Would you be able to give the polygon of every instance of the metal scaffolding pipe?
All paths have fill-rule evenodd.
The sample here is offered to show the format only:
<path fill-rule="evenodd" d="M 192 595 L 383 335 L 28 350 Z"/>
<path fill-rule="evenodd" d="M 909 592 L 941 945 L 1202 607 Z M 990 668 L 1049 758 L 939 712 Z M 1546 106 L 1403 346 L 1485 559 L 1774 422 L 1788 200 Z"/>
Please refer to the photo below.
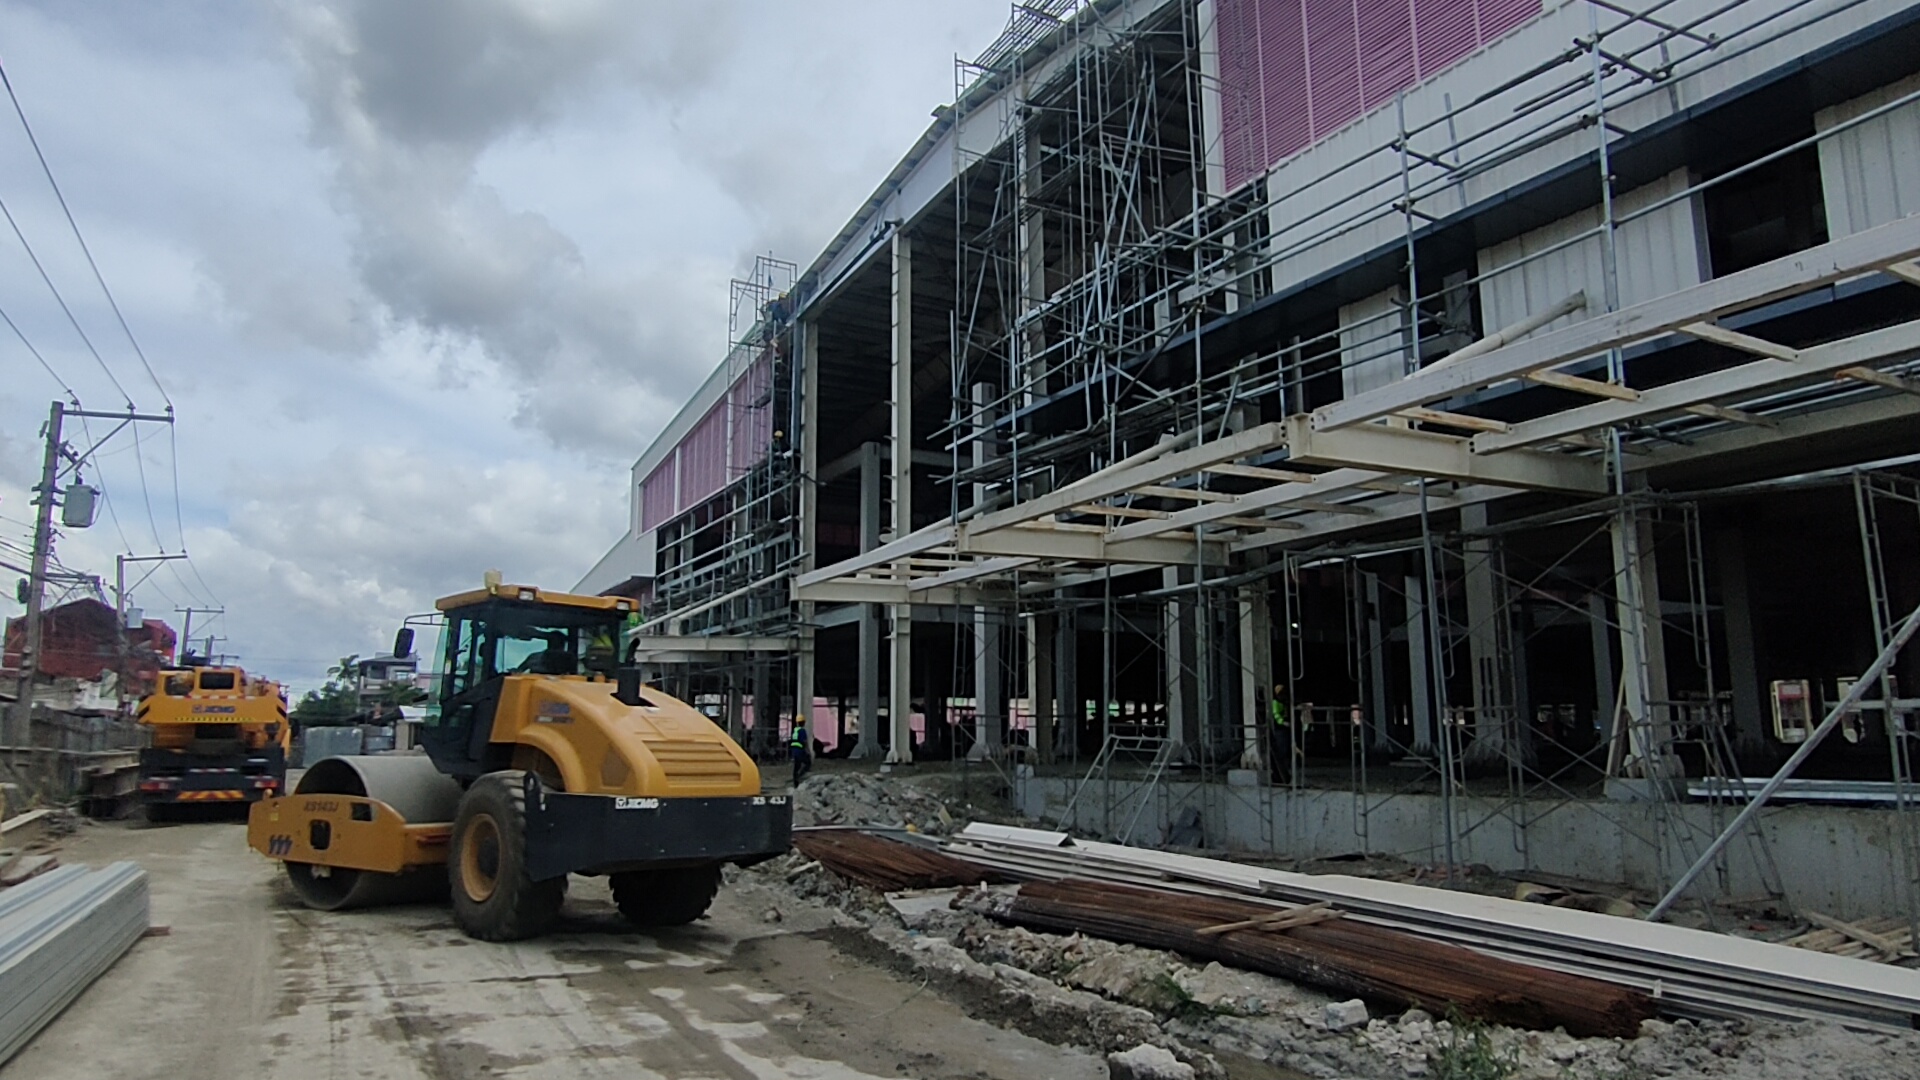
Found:
<path fill-rule="evenodd" d="M 1748 804 L 1714 840 L 1645 917 L 1654 921 L 1668 911 L 1680 896 L 1785 783 L 1839 722 L 1842 716 L 1859 702 L 1868 689 L 1876 683 L 1920 627 L 1920 607 L 1916 607 L 1865 673 L 1854 681 L 1847 695 L 1834 707 L 1781 767 L 1759 790 Z"/>

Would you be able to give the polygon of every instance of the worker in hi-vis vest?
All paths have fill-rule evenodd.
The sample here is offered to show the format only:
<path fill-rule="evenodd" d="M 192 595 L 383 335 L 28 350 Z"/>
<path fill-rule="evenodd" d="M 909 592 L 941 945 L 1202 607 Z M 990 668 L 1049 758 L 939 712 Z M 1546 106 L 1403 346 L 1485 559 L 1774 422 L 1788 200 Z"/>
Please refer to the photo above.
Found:
<path fill-rule="evenodd" d="M 1290 780 L 1293 752 L 1288 713 L 1282 685 L 1275 685 L 1269 702 L 1270 720 L 1268 755 L 1270 775 L 1275 782 Z"/>
<path fill-rule="evenodd" d="M 796 718 L 791 728 L 788 744 L 793 770 L 792 785 L 797 788 L 800 783 L 811 770 L 813 764 L 811 743 L 804 719 Z"/>

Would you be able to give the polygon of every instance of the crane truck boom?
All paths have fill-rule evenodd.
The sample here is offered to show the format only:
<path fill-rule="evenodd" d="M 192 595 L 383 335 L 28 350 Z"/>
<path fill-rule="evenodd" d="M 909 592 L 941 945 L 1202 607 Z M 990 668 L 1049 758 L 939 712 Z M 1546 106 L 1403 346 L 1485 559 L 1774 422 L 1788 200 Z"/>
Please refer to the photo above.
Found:
<path fill-rule="evenodd" d="M 620 912 L 637 925 L 678 925 L 699 917 L 713 901 L 724 864 L 752 864 L 788 849 L 792 811 L 785 796 L 763 794 L 755 763 L 726 733 L 693 708 L 641 682 L 637 668 L 616 666 L 615 643 L 634 601 L 548 592 L 528 586 L 493 584 L 437 602 L 444 621 L 437 655 L 438 687 L 419 737 L 426 754 L 326 758 L 306 772 L 294 793 L 258 803 L 250 812 L 249 845 L 284 864 L 294 891 L 310 906 L 330 910 L 450 892 L 456 921 L 470 936 L 507 941 L 544 932 L 558 914 L 570 874 L 608 876 Z M 412 631 L 403 627 L 394 652 L 410 651 Z"/>

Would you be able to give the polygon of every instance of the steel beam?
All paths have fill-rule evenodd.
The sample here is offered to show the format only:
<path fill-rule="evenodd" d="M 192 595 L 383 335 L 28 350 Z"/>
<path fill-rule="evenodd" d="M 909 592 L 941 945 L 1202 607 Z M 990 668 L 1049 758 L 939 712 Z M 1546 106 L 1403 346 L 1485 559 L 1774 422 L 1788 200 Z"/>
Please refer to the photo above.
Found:
<path fill-rule="evenodd" d="M 1868 230 L 1611 313 L 1604 314 L 1539 337 L 1528 338 L 1458 363 L 1437 365 L 1380 388 L 1322 407 L 1312 414 L 1315 431 L 1333 431 L 1548 368 L 1711 319 L 1726 311 L 1759 305 L 1901 262 L 1920 254 L 1920 214 Z"/>
<path fill-rule="evenodd" d="M 1113 539 L 1112 534 L 1094 530 L 1025 527 L 1001 528 L 975 534 L 965 525 L 957 546 L 972 554 L 1076 562 L 1111 562 L 1147 564 L 1192 563 L 1198 558 L 1211 566 L 1225 563 L 1223 544 L 1197 544 L 1193 541 L 1169 538 Z"/>
<path fill-rule="evenodd" d="M 630 639 L 637 644 L 636 657 L 655 660 L 666 654 L 707 654 L 720 653 L 791 652 L 796 648 L 797 638 L 781 636 L 703 635 L 643 635 Z"/>
<path fill-rule="evenodd" d="M 1277 448 L 1285 442 L 1285 424 L 1268 423 L 1184 450 L 1172 452 L 1127 468 L 1104 472 L 1066 485 L 1049 493 L 979 517 L 968 525 L 974 533 L 1016 525 L 1066 511 L 1086 503 L 1095 502 L 1217 465 Z"/>
<path fill-rule="evenodd" d="M 1361 425 L 1334 431 L 1315 430 L 1308 416 L 1300 415 L 1288 420 L 1290 458 L 1309 464 L 1347 466 L 1415 477 L 1440 478 L 1521 488 L 1601 494 L 1609 490 L 1603 461 L 1599 459 L 1527 450 L 1522 458 L 1507 453 L 1496 457 L 1477 456 L 1472 450 L 1477 438 L 1495 438 L 1492 434 L 1469 438 L 1374 424 Z"/>
<path fill-rule="evenodd" d="M 1639 401 L 1601 401 L 1513 425 L 1509 432 L 1477 435 L 1471 441 L 1475 453 L 1490 455 L 1564 439 L 1579 433 L 1618 424 L 1639 421 L 1720 399 L 1750 396 L 1786 382 L 1920 353 L 1920 319 L 1795 352 L 1797 362 L 1767 358 L 1639 392 Z"/>

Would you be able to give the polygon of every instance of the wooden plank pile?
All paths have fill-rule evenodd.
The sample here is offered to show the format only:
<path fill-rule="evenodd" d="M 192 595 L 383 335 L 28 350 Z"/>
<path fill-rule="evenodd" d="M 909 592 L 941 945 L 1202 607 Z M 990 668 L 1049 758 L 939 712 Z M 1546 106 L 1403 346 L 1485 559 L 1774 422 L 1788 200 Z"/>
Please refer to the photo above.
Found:
<path fill-rule="evenodd" d="M 803 854 L 845 878 L 882 891 L 962 886 L 1010 880 L 1003 874 L 930 849 L 849 828 L 812 828 L 793 831 L 793 846 Z"/>
<path fill-rule="evenodd" d="M 1345 918 L 1326 902 L 1279 912 L 1248 901 L 1086 881 L 1026 883 L 1014 894 L 978 893 L 968 903 L 998 921 L 1044 930 L 1080 933 L 1182 953 L 1402 1008 L 1417 1006 L 1442 1014 L 1455 1010 L 1474 1019 L 1537 1029 L 1562 1027 L 1575 1036 L 1633 1037 L 1657 1009 L 1651 997 L 1636 990 L 1483 955 L 1464 948 Z"/>
<path fill-rule="evenodd" d="M 1027 880 L 1079 879 L 1230 898 L 1276 908 L 1326 902 L 1346 914 L 1340 925 L 1363 922 L 1470 949 L 1477 953 L 1634 988 L 1652 996 L 1665 1015 L 1835 1020 L 1853 1027 L 1908 1031 L 1920 1026 L 1920 971 L 1680 927 L 1427 887 L 1337 875 L 1305 875 L 1186 855 L 1075 840 L 1059 833 L 975 824 L 939 845 L 947 854 Z"/>
<path fill-rule="evenodd" d="M 136 864 L 121 861 L 96 871 L 81 865 L 64 866 L 0 893 L 0 1061 L 2 1065 L 145 934 L 150 924 L 147 876 Z"/>
<path fill-rule="evenodd" d="M 1896 916 L 1847 922 L 1813 911 L 1806 911 L 1805 917 L 1815 928 L 1781 943 L 1789 946 L 1882 963 L 1890 963 L 1915 957 L 1908 920 Z"/>

